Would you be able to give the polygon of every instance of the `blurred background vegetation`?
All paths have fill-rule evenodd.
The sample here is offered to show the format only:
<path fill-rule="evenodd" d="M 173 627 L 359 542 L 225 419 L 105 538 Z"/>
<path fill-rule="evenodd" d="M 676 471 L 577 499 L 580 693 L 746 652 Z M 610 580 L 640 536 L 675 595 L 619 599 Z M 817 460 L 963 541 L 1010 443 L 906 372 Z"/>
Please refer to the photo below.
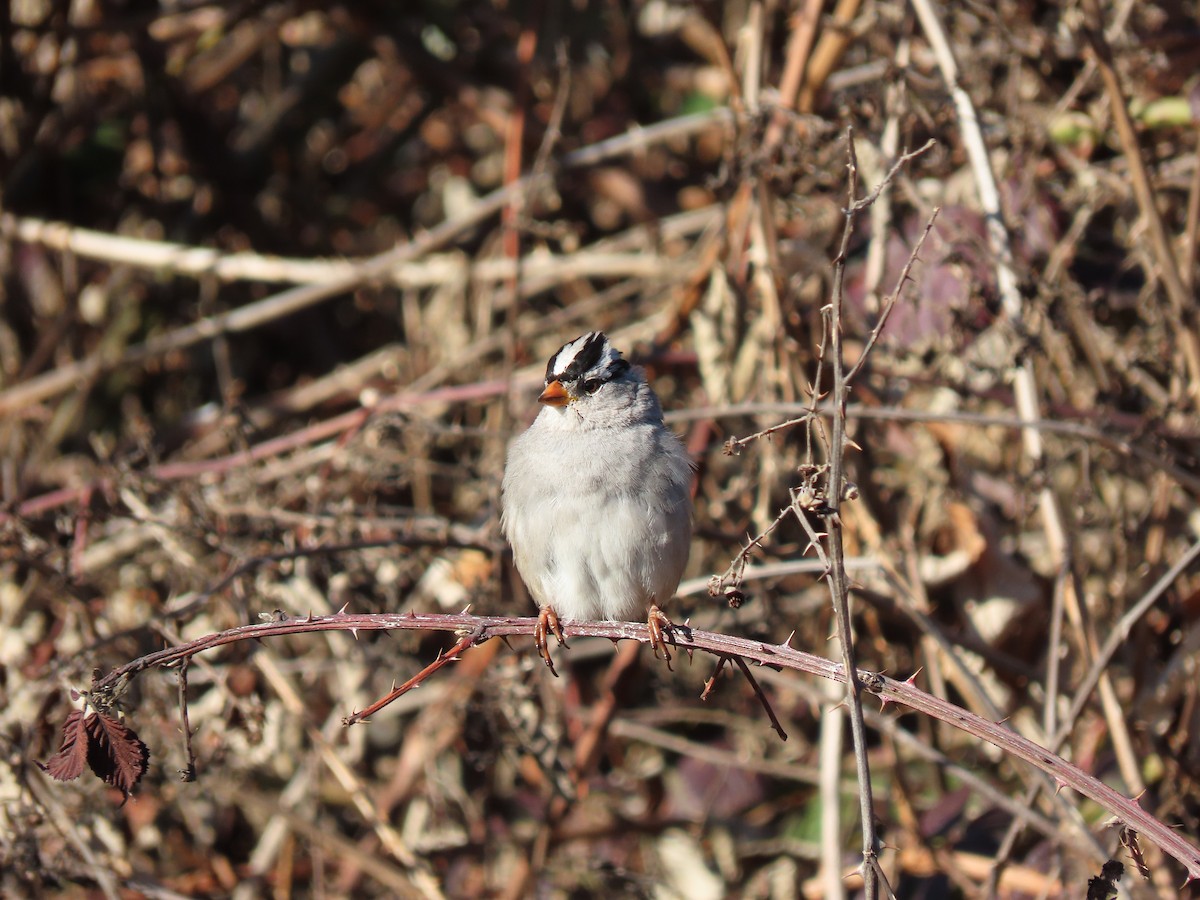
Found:
<path fill-rule="evenodd" d="M 1200 28 L 1194 6 L 1169 1 L 957 3 L 937 8 L 997 174 L 1023 313 L 1007 313 L 962 127 L 928 33 L 910 5 L 873 1 L 493 0 L 356 3 L 8 0 L 0 20 L 0 892 L 10 896 L 824 896 L 857 890 L 856 786 L 850 751 L 819 759 L 822 730 L 843 728 L 824 686 L 766 671 L 759 677 L 792 738 L 778 742 L 748 686 L 727 673 L 707 702 L 698 698 L 713 661 L 615 664 L 611 646 L 574 641 L 554 681 L 524 642 L 490 641 L 360 728 L 339 723 L 434 659 L 446 635 L 314 635 L 200 657 L 188 680 L 198 780 L 186 784 L 175 675 L 152 671 L 136 681 L 123 710 L 152 751 L 150 771 L 128 804 L 96 782 L 52 783 L 33 765 L 56 749 L 72 686 L 165 644 L 272 616 L 338 610 L 532 614 L 495 527 L 506 441 L 530 419 L 546 358 L 564 341 L 597 328 L 643 365 L 696 460 L 696 541 L 675 619 L 831 654 L 828 587 L 804 562 L 808 539 L 789 503 L 823 453 L 808 430 L 790 427 L 727 456 L 723 445 L 794 417 L 829 378 L 818 362 L 847 193 L 847 134 L 853 129 L 862 193 L 879 185 L 898 155 L 935 139 L 851 232 L 842 326 L 847 358 L 856 361 L 935 205 L 939 219 L 852 394 L 850 475 L 861 495 L 844 508 L 862 666 L 906 677 L 1040 741 L 1066 721 L 1064 755 L 1194 838 L 1200 831 L 1200 583 L 1192 557 L 1200 534 L 1196 273 Z M 1038 793 L 1032 772 L 951 729 L 891 710 L 870 720 L 884 865 L 900 897 L 1021 896 L 1082 896 L 1106 855 L 1124 859 L 1102 809 Z M 1031 458 L 1017 425 L 1011 372 L 1027 363 L 1035 374 L 1044 452 Z M 749 600 L 735 613 L 706 585 L 766 530 L 740 586 Z M 597 701 L 620 701 L 595 758 L 581 770 L 572 755 Z M 1067 713 L 1102 641 L 1121 624 L 1125 638 L 1077 716 Z M 1177 896 L 1183 870 L 1151 852 L 1154 879 L 1126 878 L 1133 895 Z M 841 825 L 822 824 L 821 779 L 844 799 Z M 1102 31 L 1119 81 L 1116 95 L 1090 47 Z M 1169 587 L 1122 621 L 1164 572 Z M 1135 186 L 1144 168 L 1155 196 L 1151 212 Z"/>

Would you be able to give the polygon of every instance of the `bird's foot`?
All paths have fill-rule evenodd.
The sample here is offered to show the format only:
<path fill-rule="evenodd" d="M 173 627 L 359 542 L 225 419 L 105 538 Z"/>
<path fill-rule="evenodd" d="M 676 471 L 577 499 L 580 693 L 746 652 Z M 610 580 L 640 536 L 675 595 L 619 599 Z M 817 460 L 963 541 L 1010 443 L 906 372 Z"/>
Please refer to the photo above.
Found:
<path fill-rule="evenodd" d="M 567 647 L 557 614 L 550 606 L 541 608 L 534 634 L 535 644 L 540 655 L 551 672 L 556 678 L 557 674 L 550 655 L 548 641 L 548 634 L 553 634 L 559 646 Z"/>
<path fill-rule="evenodd" d="M 650 644 L 656 659 L 660 659 L 665 661 L 669 670 L 673 671 L 671 664 L 672 656 L 668 644 L 676 647 L 675 626 L 656 604 L 649 606 L 647 622 L 650 635 Z"/>

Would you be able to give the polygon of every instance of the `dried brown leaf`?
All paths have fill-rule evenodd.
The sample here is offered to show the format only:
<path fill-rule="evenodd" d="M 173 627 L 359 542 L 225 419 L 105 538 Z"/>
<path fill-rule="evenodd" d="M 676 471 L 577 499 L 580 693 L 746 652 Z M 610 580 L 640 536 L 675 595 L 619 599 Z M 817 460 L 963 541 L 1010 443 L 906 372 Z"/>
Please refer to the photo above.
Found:
<path fill-rule="evenodd" d="M 1101 875 L 1093 877 L 1088 881 L 1087 900 L 1108 900 L 1118 894 L 1117 882 L 1121 879 L 1124 868 L 1123 864 L 1110 859 L 1103 865 Z"/>
<path fill-rule="evenodd" d="M 81 775 L 88 753 L 88 742 L 86 738 L 86 726 L 84 720 L 84 713 L 80 710 L 74 710 L 68 716 L 62 728 L 63 738 L 59 750 L 44 764 L 39 764 L 42 769 L 59 781 L 68 781 L 76 779 Z"/>
<path fill-rule="evenodd" d="M 86 719 L 86 729 L 88 737 L 87 752 L 88 763 L 95 774 L 106 783 L 121 790 L 127 799 L 148 768 L 149 750 L 133 730 L 105 714 L 94 713 Z"/>

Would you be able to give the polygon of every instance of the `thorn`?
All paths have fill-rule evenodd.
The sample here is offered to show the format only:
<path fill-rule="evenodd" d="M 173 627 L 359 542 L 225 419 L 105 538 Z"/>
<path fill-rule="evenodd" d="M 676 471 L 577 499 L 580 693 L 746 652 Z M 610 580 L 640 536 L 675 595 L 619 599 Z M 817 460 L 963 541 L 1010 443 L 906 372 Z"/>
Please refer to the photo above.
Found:
<path fill-rule="evenodd" d="M 783 642 L 778 646 L 783 649 L 789 650 L 794 649 L 791 647 L 791 643 L 797 631 L 793 630 Z"/>
<path fill-rule="evenodd" d="M 473 604 L 468 603 L 463 609 L 460 615 L 468 615 L 473 605 Z"/>
<path fill-rule="evenodd" d="M 349 630 L 353 636 L 356 641 L 358 641 L 359 637 L 358 633 L 359 629 L 357 627 L 353 627 L 349 629 Z"/>
<path fill-rule="evenodd" d="M 310 608 L 306 621 L 310 623 L 316 618 L 314 613 Z"/>
<path fill-rule="evenodd" d="M 340 616 L 341 615 L 346 615 L 347 611 L 350 601 L 347 601 L 338 611 L 336 614 Z"/>
<path fill-rule="evenodd" d="M 1057 796 L 1064 788 L 1068 787 L 1067 783 L 1060 778 L 1055 777 L 1054 781 L 1056 786 L 1055 795 Z"/>
<path fill-rule="evenodd" d="M 878 694 L 881 705 L 881 711 L 885 710 L 889 704 L 898 702 L 887 696 L 883 694 Z"/>
<path fill-rule="evenodd" d="M 916 679 L 919 674 L 923 671 L 923 666 L 918 668 L 915 672 L 906 679 L 905 679 L 903 683 L 914 687 L 916 686 Z"/>
<path fill-rule="evenodd" d="M 415 610 L 411 609 L 408 613 L 408 618 L 413 619 L 417 618 L 417 614 L 416 614 Z"/>

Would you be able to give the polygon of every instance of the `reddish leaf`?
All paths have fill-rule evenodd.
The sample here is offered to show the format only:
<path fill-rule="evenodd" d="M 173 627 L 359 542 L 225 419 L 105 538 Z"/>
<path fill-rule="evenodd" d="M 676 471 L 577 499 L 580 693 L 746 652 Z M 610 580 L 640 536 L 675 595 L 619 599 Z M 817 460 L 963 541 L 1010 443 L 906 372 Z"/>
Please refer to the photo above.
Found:
<path fill-rule="evenodd" d="M 88 754 L 88 743 L 83 711 L 74 709 L 68 716 L 63 727 L 63 738 L 59 750 L 44 764 L 39 763 L 40 767 L 54 778 L 64 782 L 78 778 L 81 774 Z"/>
<path fill-rule="evenodd" d="M 149 750 L 133 730 L 107 715 L 95 713 L 87 717 L 86 724 L 88 739 L 87 759 L 92 771 L 106 783 L 121 790 L 127 799 L 148 768 Z"/>

